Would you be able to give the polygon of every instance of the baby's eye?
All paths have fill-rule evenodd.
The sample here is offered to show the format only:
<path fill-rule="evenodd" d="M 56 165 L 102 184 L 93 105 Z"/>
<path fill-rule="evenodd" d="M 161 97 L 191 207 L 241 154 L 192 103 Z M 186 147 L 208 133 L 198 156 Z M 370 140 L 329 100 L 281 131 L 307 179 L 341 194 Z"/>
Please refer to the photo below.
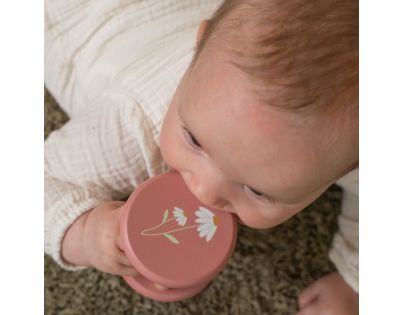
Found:
<path fill-rule="evenodd" d="M 251 190 L 255 195 L 259 196 L 263 196 L 264 194 L 252 188 L 247 186 L 249 190 Z"/>
<path fill-rule="evenodd" d="M 185 137 L 187 141 L 192 147 L 201 148 L 201 145 L 199 143 L 191 133 L 185 128 L 183 128 L 185 136 Z"/>
<path fill-rule="evenodd" d="M 273 202 L 273 199 L 267 195 L 256 190 L 246 185 L 244 185 L 244 188 L 247 193 L 251 196 L 258 199 L 270 202 Z"/>

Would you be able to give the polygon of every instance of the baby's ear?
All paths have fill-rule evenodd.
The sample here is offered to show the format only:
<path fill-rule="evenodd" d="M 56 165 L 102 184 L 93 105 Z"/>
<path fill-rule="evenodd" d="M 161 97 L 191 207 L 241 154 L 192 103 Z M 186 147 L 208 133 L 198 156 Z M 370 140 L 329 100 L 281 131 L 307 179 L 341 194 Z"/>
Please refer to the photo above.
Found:
<path fill-rule="evenodd" d="M 201 40 L 204 33 L 208 25 L 209 21 L 210 20 L 203 20 L 199 25 L 197 33 L 197 37 L 196 39 L 197 43 Z"/>

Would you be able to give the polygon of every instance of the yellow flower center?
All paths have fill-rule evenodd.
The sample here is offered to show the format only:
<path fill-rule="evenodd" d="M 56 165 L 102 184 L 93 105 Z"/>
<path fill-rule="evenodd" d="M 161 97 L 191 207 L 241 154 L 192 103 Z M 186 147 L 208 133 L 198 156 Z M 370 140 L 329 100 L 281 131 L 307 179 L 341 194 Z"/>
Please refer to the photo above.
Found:
<path fill-rule="evenodd" d="M 220 220 L 219 219 L 217 216 L 213 216 L 213 220 L 212 218 L 214 225 L 218 226 L 216 225 L 218 225 Z"/>

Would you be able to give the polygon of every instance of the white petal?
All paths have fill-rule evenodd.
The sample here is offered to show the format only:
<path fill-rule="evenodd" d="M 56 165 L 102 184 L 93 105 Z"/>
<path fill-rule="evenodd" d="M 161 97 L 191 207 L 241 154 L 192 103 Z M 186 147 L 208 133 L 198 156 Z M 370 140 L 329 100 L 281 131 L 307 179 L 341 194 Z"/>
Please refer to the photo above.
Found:
<path fill-rule="evenodd" d="M 204 216 L 213 217 L 214 215 L 211 211 L 204 207 L 199 207 L 199 210 L 204 213 Z"/>
<path fill-rule="evenodd" d="M 205 211 L 198 210 L 194 213 L 199 217 L 204 218 L 209 218 L 213 217 L 213 214 L 211 213 L 209 213 Z M 200 209 L 204 209 L 206 208 L 201 208 L 200 206 Z"/>
<path fill-rule="evenodd" d="M 195 213 L 197 217 L 202 218 L 207 217 L 204 212 L 197 210 Z"/>
<path fill-rule="evenodd" d="M 213 225 L 207 224 L 203 224 L 201 225 L 196 229 L 199 231 L 201 231 L 211 227 Z"/>
<path fill-rule="evenodd" d="M 178 224 L 178 225 L 183 226 L 185 224 L 186 220 L 187 219 L 183 216 L 180 216 L 175 219 Z"/>
<path fill-rule="evenodd" d="M 205 223 L 209 224 L 213 223 L 213 222 L 212 218 L 199 218 L 194 221 L 197 223 Z"/>
<path fill-rule="evenodd" d="M 175 211 L 174 209 L 174 214 L 177 213 L 183 214 L 183 210 L 177 207 L 174 207 Z"/>
<path fill-rule="evenodd" d="M 209 229 L 209 232 L 206 238 L 206 241 L 209 242 L 212 238 L 216 231 L 217 227 L 218 226 L 214 226 L 210 231 Z"/>
<path fill-rule="evenodd" d="M 204 237 L 205 236 L 211 231 L 211 227 L 208 228 L 203 230 L 199 233 L 199 235 L 200 237 Z"/>

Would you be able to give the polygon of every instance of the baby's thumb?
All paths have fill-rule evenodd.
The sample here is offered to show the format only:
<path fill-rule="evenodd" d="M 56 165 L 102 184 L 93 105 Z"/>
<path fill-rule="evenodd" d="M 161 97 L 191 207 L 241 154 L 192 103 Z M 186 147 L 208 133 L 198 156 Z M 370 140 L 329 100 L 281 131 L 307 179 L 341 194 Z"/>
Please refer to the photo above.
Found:
<path fill-rule="evenodd" d="M 304 308 L 306 306 L 315 300 L 318 296 L 319 291 L 319 287 L 316 282 L 315 283 L 311 285 L 307 288 L 302 291 L 299 295 L 298 300 L 298 304 L 300 309 Z"/>

